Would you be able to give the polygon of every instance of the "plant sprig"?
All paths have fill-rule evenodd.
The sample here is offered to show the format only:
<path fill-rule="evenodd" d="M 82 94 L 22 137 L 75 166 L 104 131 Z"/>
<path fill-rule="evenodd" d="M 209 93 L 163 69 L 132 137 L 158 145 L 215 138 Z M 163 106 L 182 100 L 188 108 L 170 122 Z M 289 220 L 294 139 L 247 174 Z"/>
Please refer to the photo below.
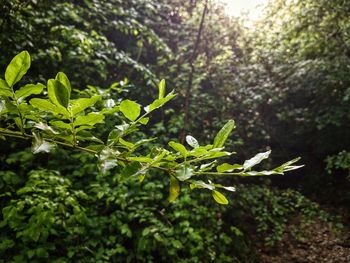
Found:
<path fill-rule="evenodd" d="M 30 56 L 27 51 L 23 51 L 13 58 L 6 70 L 4 79 L 0 79 L 0 91 L 1 105 L 0 117 L 8 127 L 0 129 L 0 134 L 3 138 L 10 137 L 33 141 L 33 153 L 44 152 L 50 152 L 56 145 L 93 154 L 97 157 L 100 170 L 105 173 L 110 170 L 119 168 L 119 172 L 124 178 L 137 177 L 142 181 L 150 169 L 157 169 L 167 173 L 170 179 L 169 202 L 174 202 L 181 191 L 180 183 L 188 183 L 191 189 L 203 189 L 210 190 L 215 201 L 221 204 L 228 204 L 228 200 L 218 189 L 232 191 L 236 189 L 232 186 L 222 186 L 211 181 L 205 182 L 200 177 L 209 176 L 215 178 L 219 176 L 254 176 L 277 175 L 302 167 L 294 165 L 299 158 L 290 161 L 274 169 L 266 171 L 253 171 L 252 168 L 269 157 L 270 151 L 258 154 L 241 164 L 220 163 L 216 160 L 236 153 L 225 151 L 224 144 L 235 126 L 234 120 L 229 120 L 217 134 L 212 144 L 201 146 L 195 138 L 189 135 L 185 139 L 190 148 L 175 141 L 169 142 L 169 149 L 158 147 L 147 154 L 135 151 L 145 143 L 150 143 L 153 139 L 140 140 L 135 142 L 130 142 L 124 139 L 138 130 L 139 125 L 147 125 L 151 113 L 164 105 L 176 96 L 173 91 L 166 95 L 164 79 L 159 84 L 159 96 L 152 103 L 142 109 L 141 105 L 132 100 L 113 101 L 114 106 L 110 109 L 104 108 L 99 111 L 95 104 L 103 101 L 102 95 L 96 95 L 74 99 L 71 98 L 72 88 L 68 78 L 63 72 L 59 72 L 54 79 L 49 79 L 46 86 L 42 84 L 28 84 L 16 90 L 14 86 L 26 73 L 30 66 Z M 106 114 L 122 120 L 122 124 L 118 125 L 110 131 L 107 141 L 95 136 L 93 132 L 105 119 Z M 12 128 L 17 127 L 18 131 Z"/>

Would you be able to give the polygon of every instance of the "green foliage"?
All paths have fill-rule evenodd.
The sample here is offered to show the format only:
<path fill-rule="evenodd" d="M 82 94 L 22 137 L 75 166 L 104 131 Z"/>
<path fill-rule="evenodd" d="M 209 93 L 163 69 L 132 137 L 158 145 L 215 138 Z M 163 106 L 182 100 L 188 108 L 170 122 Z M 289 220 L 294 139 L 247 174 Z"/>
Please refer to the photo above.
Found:
<path fill-rule="evenodd" d="M 234 173 L 225 171 L 219 173 L 215 171 L 215 162 L 203 165 L 203 161 L 228 156 L 234 153 L 225 151 L 223 146 L 234 126 L 234 122 L 230 121 L 218 132 L 213 145 L 200 146 L 195 138 L 187 135 L 186 140 L 193 149 L 189 151 L 182 145 L 171 141 L 170 146 L 177 151 L 173 153 L 159 147 L 144 155 L 137 154 L 136 149 L 143 141 L 133 143 L 126 141 L 125 137 L 137 131 L 143 120 L 154 110 L 162 106 L 175 96 L 172 92 L 163 97 L 165 81 L 161 81 L 160 97 L 144 108 L 146 112 L 141 115 L 141 106 L 135 102 L 127 99 L 117 102 L 113 102 L 114 107 L 108 110 L 103 108 L 99 111 L 96 107 L 90 113 L 84 110 L 94 105 L 100 97 L 82 98 L 71 100 L 71 88 L 70 83 L 66 75 L 60 71 L 54 79 L 49 79 L 47 86 L 47 98 L 33 98 L 29 100 L 29 104 L 22 98 L 20 102 L 15 94 L 23 93 L 12 90 L 11 94 L 3 93 L 2 97 L 6 103 L 2 115 L 7 121 L 7 128 L 1 128 L 0 132 L 3 136 L 7 136 L 33 140 L 33 153 L 48 152 L 57 145 L 68 147 L 95 154 L 98 158 L 99 167 L 103 173 L 114 168 L 120 167 L 119 171 L 124 178 L 137 177 L 143 177 L 152 169 L 158 169 L 167 172 L 171 179 L 170 192 L 171 196 L 169 200 L 174 201 L 181 188 L 176 180 L 191 184 L 196 184 L 195 178 L 204 175 L 211 175 L 222 174 L 244 176 L 251 176 L 267 174 L 281 174 L 285 171 L 299 168 L 301 166 L 291 166 L 297 159 L 270 171 L 256 172 L 250 171 L 250 168 L 267 158 L 269 153 L 260 154 L 244 163 L 242 171 Z M 123 122 L 110 132 L 107 141 L 95 136 L 92 132 L 98 124 L 103 122 L 109 114 Z M 23 69 L 27 70 L 28 61 L 22 59 L 24 53 L 22 52 L 13 59 L 6 71 L 12 70 L 18 72 Z M 228 204 L 227 199 L 215 189 L 219 187 L 209 181 L 210 188 L 204 187 L 213 191 L 214 200 L 222 204 Z M 43 85 L 37 86 L 27 86 L 28 94 L 32 95 L 42 91 Z M 12 121 L 16 124 L 19 131 L 11 129 Z M 119 112 L 127 118 L 123 119 Z M 16 77 L 18 82 L 20 78 Z"/>
<path fill-rule="evenodd" d="M 28 52 L 26 51 L 22 51 L 21 53 L 14 57 L 6 69 L 5 75 L 5 79 L 8 86 L 11 88 L 25 75 L 27 71 L 30 67 L 30 56 Z"/>
<path fill-rule="evenodd" d="M 229 122 L 225 124 L 223 128 L 219 131 L 214 140 L 213 146 L 216 148 L 219 148 L 224 146 L 225 142 L 227 139 L 232 130 L 233 130 L 234 126 L 235 125 L 233 120 L 230 120 Z"/>
<path fill-rule="evenodd" d="M 217 203 L 227 205 L 228 203 L 228 201 L 226 197 L 221 193 L 215 190 L 213 190 L 212 193 L 213 198 L 214 198 Z"/>
<path fill-rule="evenodd" d="M 51 2 L 29 0 L 25 2 L 18 0 L 3 0 L 0 11 L 3 15 L 0 19 L 0 40 L 2 48 L 2 57 L 0 61 L 1 68 L 8 64 L 4 57 L 12 57 L 21 50 L 27 50 L 32 54 L 35 64 L 32 69 L 35 73 L 32 77 L 37 81 L 43 82 L 47 77 L 60 71 L 69 72 L 73 84 L 91 84 L 105 86 L 113 81 L 122 77 L 133 77 L 135 83 L 151 86 L 157 81 L 150 67 L 144 66 L 149 63 L 144 58 L 155 55 L 165 59 L 169 53 L 168 48 L 164 42 L 152 29 L 149 25 L 156 15 L 159 8 L 159 4 L 146 1 L 128 1 L 116 0 L 105 2 L 90 0 L 82 2 L 60 1 Z M 123 76 L 118 75 L 123 71 Z"/>
<path fill-rule="evenodd" d="M 118 262 L 122 261 L 131 262 L 165 261 L 172 262 L 209 262 L 217 260 L 221 262 L 238 262 L 248 257 L 248 248 L 239 229 L 231 224 L 227 225 L 222 219 L 222 207 L 209 205 L 204 201 L 194 200 L 186 190 L 174 205 L 168 206 L 162 204 L 164 193 L 163 183 L 152 180 L 141 186 L 138 182 L 130 181 L 120 184 L 106 180 L 102 177 L 97 177 L 79 189 L 73 184 L 79 184 L 79 178 L 64 176 L 56 172 L 45 170 L 32 170 L 23 184 L 15 174 L 0 172 L 0 180 L 7 180 L 7 185 L 16 186 L 16 190 L 12 189 L 7 191 L 12 197 L 3 207 L 3 218 L 1 222 L 1 241 L 0 252 L 4 261 L 9 262 L 40 261 L 49 260 L 55 262 Z M 201 200 L 206 200 L 207 196 L 203 195 Z M 208 231 L 209 227 L 213 232 Z"/>
<path fill-rule="evenodd" d="M 239 228 L 225 227 L 214 218 L 218 208 L 209 208 L 188 197 L 189 189 L 202 189 L 210 191 L 213 199 L 218 203 L 227 205 L 229 201 L 219 190 L 235 191 L 235 187 L 221 185 L 210 180 L 206 183 L 202 179 L 219 175 L 236 176 L 250 176 L 261 175 L 265 172 L 254 172 L 249 167 L 235 171 L 218 169 L 217 158 L 230 156 L 234 153 L 225 151 L 223 146 L 234 126 L 233 121 L 229 121 L 218 133 L 213 144 L 201 146 L 193 136 L 187 136 L 186 140 L 191 149 L 173 141 L 168 144 L 174 151 L 151 145 L 153 139 L 137 138 L 138 130 L 147 123 L 148 114 L 161 107 L 175 96 L 172 92 L 167 95 L 162 95 L 165 90 L 161 82 L 158 98 L 143 109 L 133 100 L 113 100 L 110 94 L 89 90 L 78 93 L 74 92 L 66 75 L 61 72 L 45 84 L 27 84 L 22 87 L 8 89 L 9 83 L 3 82 L 1 97 L 2 104 L 1 119 L 5 126 L 0 132 L 4 139 L 12 137 L 32 141 L 32 151 L 36 154 L 51 153 L 57 160 L 45 165 L 51 170 L 39 170 L 40 164 L 29 171 L 27 179 L 25 170 L 19 178 L 9 171 L 1 172 L 3 193 L 2 200 L 3 217 L 1 222 L 2 236 L 1 250 L 7 261 L 18 262 L 47 259 L 59 261 L 91 262 L 116 260 L 141 261 L 172 258 L 174 262 L 200 262 L 218 259 L 222 262 L 231 262 L 239 257 L 229 256 L 232 242 L 237 238 L 244 245 Z M 145 177 L 159 172 L 168 174 L 170 181 L 168 202 L 174 202 L 174 210 L 168 219 L 158 219 L 157 213 L 164 214 L 155 204 L 168 204 L 164 200 L 163 182 L 147 182 L 141 191 L 139 181 L 143 181 Z M 268 172 L 271 174 L 280 174 L 300 167 L 292 165 L 296 159 Z M 204 218 L 207 223 L 223 234 L 218 237 L 206 232 L 205 226 L 198 228 Z M 198 212 L 181 210 L 180 215 L 176 211 L 176 203 L 195 206 Z M 115 126 L 109 131 L 97 132 L 106 119 L 112 120 Z M 28 62 L 20 59 L 23 52 L 13 59 L 19 69 L 25 68 Z M 58 146 L 73 150 L 74 156 L 70 162 L 66 150 L 62 151 Z M 90 164 L 95 155 L 100 171 Z M 67 177 L 50 169 L 55 168 L 62 171 L 67 170 Z M 60 165 L 60 158 L 67 158 L 65 168 Z M 146 149 L 140 150 L 144 144 L 150 144 Z M 11 63 L 10 70 L 17 71 Z M 179 198 L 181 188 L 184 196 Z M 81 168 L 74 169 L 79 162 Z M 128 253 L 131 248 L 136 253 Z M 76 164 L 70 168 L 71 161 Z M 6 161 L 10 164 L 11 156 Z M 243 252 L 237 254 L 245 256 Z M 187 183 L 190 187 L 184 188 Z"/>
<path fill-rule="evenodd" d="M 248 187 L 241 184 L 252 181 L 247 177 L 266 176 L 275 184 L 305 186 L 308 181 L 312 191 L 304 187 L 304 193 L 314 195 L 317 190 L 327 202 L 338 202 L 348 195 L 348 183 L 343 176 L 348 174 L 349 123 L 349 4 L 345 1 L 295 1 L 275 0 L 266 10 L 266 16 L 252 28 L 243 27 L 244 19 L 226 17 L 222 4 L 210 0 L 197 49 L 193 52 L 205 1 L 144 0 L 78 1 L 38 1 L 3 0 L 0 9 L 0 40 L 2 52 L 0 67 L 6 69 L 0 81 L 0 133 L 1 145 L 0 200 L 2 212 L 0 242 L 0 258 L 7 262 L 75 262 L 254 262 L 252 244 L 246 239 L 251 233 L 271 245 L 278 243 L 290 221 L 301 217 L 303 224 L 320 217 L 327 222 L 333 222 L 329 215 L 296 191 L 279 191 L 259 186 Z M 271 177 L 297 168 L 295 159 L 282 165 L 275 164 L 288 158 L 301 155 L 307 165 L 302 177 Z M 190 116 L 186 133 L 182 134 L 184 116 L 183 107 L 188 99 Z M 260 145 L 270 145 L 274 150 L 271 162 L 269 148 L 259 149 Z M 191 78 L 190 98 L 185 91 Z M 326 171 L 333 176 L 323 176 L 326 158 Z M 217 207 L 214 202 L 227 205 Z M 159 82 L 156 76 L 165 78 Z M 30 66 L 30 75 L 25 75 Z"/>
<path fill-rule="evenodd" d="M 283 190 L 271 189 L 267 187 L 256 186 L 240 187 L 237 192 L 237 201 L 234 206 L 240 217 L 248 222 L 253 219 L 254 227 L 266 245 L 271 246 L 277 245 L 281 241 L 288 225 L 300 230 L 301 225 L 309 225 L 317 220 L 327 222 L 334 231 L 339 231 L 342 227 L 338 218 L 321 209 L 317 203 L 311 201 L 297 191 L 291 190 Z M 249 230 L 249 224 L 239 223 L 240 228 Z M 296 225 L 292 225 L 296 220 L 301 220 Z"/>
<path fill-rule="evenodd" d="M 330 174 L 338 170 L 343 170 L 341 171 L 347 172 L 347 177 L 349 181 L 350 179 L 350 153 L 346 151 L 343 151 L 333 156 L 328 156 L 326 160 L 325 160 L 327 164 L 326 168 L 328 173 Z"/>

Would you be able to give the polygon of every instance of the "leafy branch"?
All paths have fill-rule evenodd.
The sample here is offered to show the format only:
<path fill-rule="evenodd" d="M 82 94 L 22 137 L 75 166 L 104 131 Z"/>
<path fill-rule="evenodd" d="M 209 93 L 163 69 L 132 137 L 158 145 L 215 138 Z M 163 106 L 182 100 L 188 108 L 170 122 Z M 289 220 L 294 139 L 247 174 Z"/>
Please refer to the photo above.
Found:
<path fill-rule="evenodd" d="M 94 95 L 86 97 L 71 98 L 72 90 L 68 77 L 60 71 L 54 79 L 49 79 L 46 86 L 40 83 L 34 84 L 28 84 L 15 90 L 14 85 L 20 81 L 30 67 L 30 54 L 24 50 L 12 59 L 5 72 L 5 79 L 0 79 L 0 118 L 6 127 L 0 129 L 0 135 L 3 139 L 10 137 L 33 141 L 32 153 L 49 152 L 57 146 L 60 146 L 93 154 L 97 157 L 99 168 L 103 174 L 115 168 L 123 178 L 138 177 L 141 182 L 152 168 L 168 173 L 170 182 L 169 202 L 175 201 L 180 192 L 180 183 L 188 183 L 191 189 L 197 188 L 210 190 L 215 201 L 221 204 L 227 204 L 228 200 L 218 189 L 235 191 L 234 186 L 224 186 L 215 183 L 208 179 L 207 183 L 197 178 L 204 176 L 253 176 L 276 175 L 302 167 L 293 165 L 299 158 L 290 161 L 272 170 L 266 171 L 253 171 L 252 168 L 269 157 L 270 151 L 259 154 L 241 164 L 218 163 L 218 158 L 231 156 L 236 153 L 225 151 L 224 144 L 235 126 L 234 120 L 229 120 L 214 138 L 213 144 L 201 146 L 193 136 L 186 136 L 186 143 L 191 147 L 190 151 L 185 145 L 171 140 L 168 144 L 171 150 L 155 146 L 148 154 L 141 154 L 138 148 L 153 141 L 154 139 L 145 139 L 134 142 L 127 141 L 127 137 L 137 131 L 139 127 L 148 123 L 150 114 L 155 110 L 161 107 L 176 96 L 172 91 L 166 95 L 165 88 L 165 80 L 161 81 L 158 86 L 159 91 L 158 98 L 144 108 L 136 102 L 128 99 L 118 101 L 108 98 L 110 106 L 106 107 L 106 99 L 101 95 Z M 106 116 L 110 116 L 122 122 L 110 131 L 107 139 L 100 138 L 93 133 L 99 124 L 103 124 Z M 100 104 L 102 109 L 98 110 Z"/>

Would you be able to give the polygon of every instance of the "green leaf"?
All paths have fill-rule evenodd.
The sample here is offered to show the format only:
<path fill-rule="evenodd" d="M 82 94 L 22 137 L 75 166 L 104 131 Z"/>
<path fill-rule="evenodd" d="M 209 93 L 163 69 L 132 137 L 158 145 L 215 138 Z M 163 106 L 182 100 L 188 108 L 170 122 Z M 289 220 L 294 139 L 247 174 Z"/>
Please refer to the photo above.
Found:
<path fill-rule="evenodd" d="M 104 173 L 113 168 L 117 166 L 118 166 L 118 162 L 117 157 L 120 153 L 120 152 L 111 148 L 107 147 L 105 147 L 100 153 L 98 156 L 98 166 L 102 173 Z"/>
<path fill-rule="evenodd" d="M 187 154 L 190 156 L 199 157 L 203 156 L 208 155 L 209 152 L 208 151 L 205 147 L 201 146 L 197 147 L 192 150 Z"/>
<path fill-rule="evenodd" d="M 17 82 L 21 80 L 21 78 L 25 75 L 27 71 L 30 67 L 31 62 L 29 53 L 26 51 L 22 51 L 22 52 L 18 54 L 12 59 L 5 72 L 5 79 L 8 85 L 8 86 L 13 87 Z"/>
<path fill-rule="evenodd" d="M 123 169 L 121 173 L 123 179 L 129 178 L 129 177 L 137 175 L 141 168 L 141 164 L 138 162 L 132 162 L 123 168 Z"/>
<path fill-rule="evenodd" d="M 242 173 L 243 176 L 265 176 L 270 175 L 283 174 L 283 172 L 271 171 L 267 171 L 263 170 L 265 171 L 250 171 Z"/>
<path fill-rule="evenodd" d="M 80 132 L 78 131 L 90 130 L 94 128 L 94 126 L 84 125 L 82 125 L 80 126 L 75 129 L 76 133 Z"/>
<path fill-rule="evenodd" d="M 102 122 L 104 119 L 104 115 L 96 113 L 89 113 L 88 115 L 84 116 L 78 116 L 74 122 L 74 126 L 86 125 L 93 126 L 98 123 Z"/>
<path fill-rule="evenodd" d="M 67 96 L 70 98 L 71 91 L 71 87 L 70 82 L 68 78 L 63 72 L 58 72 L 55 78 L 55 79 L 61 83 L 65 86 L 67 90 L 69 95 Z"/>
<path fill-rule="evenodd" d="M 216 159 L 222 157 L 228 156 L 232 154 L 230 152 L 214 151 L 209 151 L 206 155 L 201 157 L 201 160 Z"/>
<path fill-rule="evenodd" d="M 282 166 L 277 167 L 274 169 L 273 170 L 280 174 L 283 174 L 285 172 L 297 169 L 304 167 L 304 165 L 291 165 L 302 159 L 299 157 L 280 165 Z"/>
<path fill-rule="evenodd" d="M 233 164 L 233 165 L 226 163 L 224 163 L 220 165 L 216 168 L 218 172 L 230 172 L 234 170 L 239 170 L 243 169 L 243 166 L 239 164 Z"/>
<path fill-rule="evenodd" d="M 149 118 L 147 117 L 145 117 L 141 119 L 140 118 L 139 123 L 140 123 L 144 125 L 145 125 L 149 122 Z"/>
<path fill-rule="evenodd" d="M 51 151 L 54 146 L 54 145 L 46 141 L 41 137 L 39 133 L 33 132 L 34 139 L 33 141 L 32 150 L 34 154 L 36 154 L 40 152 L 47 152 L 47 153 Z"/>
<path fill-rule="evenodd" d="M 170 175 L 170 181 L 169 194 L 168 199 L 169 203 L 170 203 L 174 202 L 177 198 L 179 194 L 180 190 L 180 187 L 178 179 L 177 180 L 174 176 Z"/>
<path fill-rule="evenodd" d="M 11 90 L 11 89 L 8 85 L 6 81 L 4 79 L 0 78 L 0 89 L 4 89 Z"/>
<path fill-rule="evenodd" d="M 19 117 L 15 117 L 14 119 L 15 123 L 19 129 L 22 129 L 23 128 L 23 124 L 20 118 Z"/>
<path fill-rule="evenodd" d="M 141 109 L 140 105 L 133 101 L 129 100 L 125 100 L 121 102 L 120 106 L 120 110 L 124 115 L 126 118 L 132 121 L 135 121 L 140 114 L 141 110 Z"/>
<path fill-rule="evenodd" d="M 40 83 L 39 83 L 37 84 L 28 84 L 21 88 L 15 92 L 15 95 L 17 99 L 23 99 L 31 95 L 36 94 L 40 94 L 43 90 L 45 87 L 46 86 Z"/>
<path fill-rule="evenodd" d="M 129 149 L 132 149 L 135 145 L 132 143 L 125 140 L 121 138 L 119 138 L 119 143 Z"/>
<path fill-rule="evenodd" d="M 246 170 L 258 164 L 263 160 L 268 158 L 271 152 L 270 149 L 269 151 L 261 153 L 256 154 L 253 158 L 250 159 L 245 161 L 243 165 L 244 170 Z"/>
<path fill-rule="evenodd" d="M 120 131 L 118 130 L 114 130 L 110 131 L 110 132 L 107 139 L 107 145 L 111 146 L 118 142 L 119 140 Z"/>
<path fill-rule="evenodd" d="M 153 164 L 160 162 L 169 152 L 166 150 L 162 149 L 160 153 L 161 154 L 156 155 L 158 156 L 153 157 L 154 161 Z"/>
<path fill-rule="evenodd" d="M 11 89 L 6 82 L 6 81 L 0 78 L 0 96 L 12 97 L 12 91 Z"/>
<path fill-rule="evenodd" d="M 68 112 L 62 107 L 58 107 L 53 104 L 47 100 L 35 98 L 30 100 L 30 104 L 34 107 L 38 109 L 43 111 L 47 111 L 51 112 L 55 114 L 61 114 L 65 116 L 68 116 Z"/>
<path fill-rule="evenodd" d="M 153 163 L 154 161 L 154 159 L 147 157 L 142 156 L 138 157 L 127 157 L 128 160 L 132 161 L 136 161 L 142 163 Z"/>
<path fill-rule="evenodd" d="M 163 79 L 159 82 L 158 86 L 159 92 L 158 99 L 163 99 L 165 95 L 165 80 Z"/>
<path fill-rule="evenodd" d="M 5 107 L 7 111 L 13 114 L 18 115 L 18 110 L 16 106 L 15 104 L 14 106 L 14 103 L 8 99 L 6 99 L 5 102 Z"/>
<path fill-rule="evenodd" d="M 58 132 L 53 129 L 53 128 L 49 126 L 45 123 L 41 122 L 37 123 L 34 126 L 35 128 L 45 131 L 55 134 L 59 134 Z"/>
<path fill-rule="evenodd" d="M 87 108 L 92 106 L 103 97 L 100 95 L 96 95 L 90 98 L 81 98 L 76 100 L 72 100 L 71 103 L 71 111 L 73 115 L 74 116 L 83 111 Z"/>
<path fill-rule="evenodd" d="M 190 187 L 191 189 L 200 188 L 204 188 L 210 190 L 214 190 L 215 188 L 215 186 L 211 184 L 204 183 L 203 181 L 199 180 L 200 181 L 195 181 L 191 182 Z"/>
<path fill-rule="evenodd" d="M 62 121 L 52 121 L 49 123 L 57 128 L 68 130 L 71 130 L 72 127 L 71 126 L 69 123 L 66 123 Z"/>
<path fill-rule="evenodd" d="M 236 190 L 236 188 L 232 186 L 224 186 L 220 184 L 214 184 L 214 186 L 220 188 L 224 189 L 228 191 L 235 192 Z"/>
<path fill-rule="evenodd" d="M 181 181 L 185 181 L 192 177 L 194 175 L 193 170 L 190 165 L 184 164 L 180 169 L 176 170 L 176 175 L 177 179 Z"/>
<path fill-rule="evenodd" d="M 234 128 L 235 127 L 235 123 L 233 120 L 229 120 L 218 133 L 215 138 L 214 140 L 213 147 L 215 148 L 219 148 L 223 147 L 229 135 Z"/>
<path fill-rule="evenodd" d="M 144 180 L 146 175 L 145 173 L 144 173 L 140 174 L 139 173 L 138 179 L 141 184 Z"/>
<path fill-rule="evenodd" d="M 215 160 L 209 163 L 201 164 L 199 169 L 200 169 L 201 172 L 207 171 L 211 170 L 214 165 L 215 167 L 215 165 L 217 162 L 217 160 Z"/>
<path fill-rule="evenodd" d="M 191 135 L 187 135 L 186 137 L 186 141 L 191 147 L 195 148 L 199 147 L 198 141 L 192 136 Z"/>
<path fill-rule="evenodd" d="M 62 106 L 66 108 L 67 108 L 69 103 L 70 95 L 69 91 L 66 86 L 59 81 L 57 80 L 52 79 L 48 80 L 47 89 L 48 87 L 48 96 L 49 98 L 52 102 L 53 103 L 58 106 Z"/>
<path fill-rule="evenodd" d="M 90 132 L 85 130 L 86 129 L 80 129 L 78 132 L 77 130 L 82 127 L 86 128 L 84 127 L 86 126 L 81 126 L 77 129 L 76 130 L 77 134 L 76 139 L 79 141 L 89 141 L 96 142 L 102 144 L 103 144 L 103 141 L 96 137 Z"/>
<path fill-rule="evenodd" d="M 12 97 L 12 93 L 13 95 L 12 91 L 8 90 L 0 89 L 0 96 L 8 97 Z"/>
<path fill-rule="evenodd" d="M 226 197 L 221 193 L 219 191 L 213 190 L 212 192 L 212 196 L 216 202 L 220 204 L 224 204 L 227 205 L 228 203 L 228 201 Z"/>
<path fill-rule="evenodd" d="M 167 144 L 171 147 L 176 151 L 179 152 L 185 159 L 187 156 L 187 149 L 182 144 L 171 141 Z"/>
<path fill-rule="evenodd" d="M 144 139 L 140 140 L 135 143 L 135 146 L 138 147 L 152 141 L 156 140 L 158 138 L 151 138 L 149 139 Z"/>
<path fill-rule="evenodd" d="M 161 99 L 157 99 L 154 101 L 149 105 L 144 108 L 144 109 L 147 113 L 151 112 L 156 109 L 162 106 L 167 102 L 169 101 L 176 96 L 173 92 L 171 92 L 165 97 Z"/>

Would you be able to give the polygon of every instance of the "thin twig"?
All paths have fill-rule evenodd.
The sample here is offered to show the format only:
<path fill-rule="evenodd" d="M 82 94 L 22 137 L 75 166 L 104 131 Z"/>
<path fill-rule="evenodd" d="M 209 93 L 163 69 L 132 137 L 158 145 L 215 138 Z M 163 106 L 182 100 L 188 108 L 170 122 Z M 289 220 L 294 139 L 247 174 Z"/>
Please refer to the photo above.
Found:
<path fill-rule="evenodd" d="M 208 8 L 208 0 L 206 0 L 201 19 L 195 43 L 192 54 L 189 60 L 190 68 L 189 78 L 188 81 L 186 89 L 185 97 L 184 114 L 185 114 L 184 119 L 184 125 L 182 131 L 180 135 L 180 140 L 183 145 L 184 142 L 186 133 L 188 132 L 190 119 L 190 109 L 191 89 L 193 82 L 193 76 L 195 72 L 195 69 L 193 64 L 195 59 L 196 59 L 201 36 L 204 25 L 205 16 L 207 12 Z"/>

